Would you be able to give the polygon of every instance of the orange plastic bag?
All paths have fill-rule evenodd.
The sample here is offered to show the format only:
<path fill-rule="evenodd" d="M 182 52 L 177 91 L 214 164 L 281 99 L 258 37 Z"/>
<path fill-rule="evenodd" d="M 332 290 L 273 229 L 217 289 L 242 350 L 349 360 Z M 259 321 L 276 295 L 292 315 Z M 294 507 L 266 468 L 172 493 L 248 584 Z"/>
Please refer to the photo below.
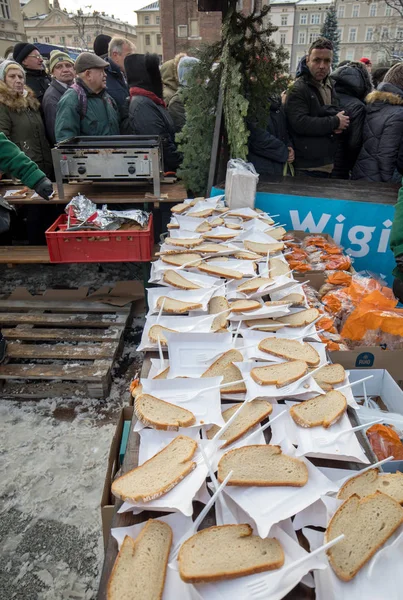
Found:
<path fill-rule="evenodd" d="M 372 448 L 379 461 L 392 456 L 393 456 L 395 461 L 403 459 L 403 445 L 396 431 L 390 427 L 380 424 L 375 424 L 368 429 L 366 433 Z"/>
<path fill-rule="evenodd" d="M 334 285 L 349 286 L 351 283 L 352 278 L 352 274 L 348 272 L 344 271 L 337 270 L 335 271 L 329 271 L 326 275 L 326 282 Z"/>
<path fill-rule="evenodd" d="M 395 308 L 397 303 L 388 287 L 380 290 L 375 290 L 362 299 L 355 310 L 349 315 L 344 324 L 341 334 L 344 338 L 357 341 L 364 339 L 368 331 L 378 331 L 398 336 L 403 336 L 403 309 L 399 309 Z M 393 299 L 387 297 L 392 295 Z"/>
<path fill-rule="evenodd" d="M 325 259 L 325 270 L 336 270 L 345 271 L 351 268 L 351 260 L 348 256 L 340 254 L 341 255 L 335 255 L 328 259 Z"/>

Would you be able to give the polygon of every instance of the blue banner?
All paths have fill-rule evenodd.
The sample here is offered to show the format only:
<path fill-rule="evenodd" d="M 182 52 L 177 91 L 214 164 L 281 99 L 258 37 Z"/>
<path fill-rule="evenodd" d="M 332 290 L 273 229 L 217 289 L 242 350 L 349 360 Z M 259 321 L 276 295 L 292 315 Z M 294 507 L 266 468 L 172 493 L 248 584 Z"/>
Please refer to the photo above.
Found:
<path fill-rule="evenodd" d="M 352 257 L 354 269 L 358 271 L 367 270 L 384 278 L 390 286 L 393 281 L 392 271 L 395 266 L 393 254 L 389 248 L 389 241 L 391 228 L 394 216 L 394 206 L 389 204 L 371 203 L 325 198 L 319 198 L 281 194 L 272 194 L 264 192 L 256 192 L 256 207 L 273 214 L 280 215 L 275 219 L 286 228 L 314 233 L 327 233 Z M 212 196 L 222 194 L 222 190 L 213 187 Z"/>

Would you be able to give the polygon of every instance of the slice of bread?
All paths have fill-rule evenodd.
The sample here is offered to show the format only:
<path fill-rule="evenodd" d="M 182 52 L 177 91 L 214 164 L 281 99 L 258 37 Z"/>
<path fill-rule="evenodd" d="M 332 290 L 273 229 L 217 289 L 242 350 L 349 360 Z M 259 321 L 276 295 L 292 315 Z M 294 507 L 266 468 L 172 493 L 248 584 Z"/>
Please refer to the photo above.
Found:
<path fill-rule="evenodd" d="M 236 230 L 238 231 L 242 229 L 241 225 L 233 223 L 227 223 L 229 222 L 225 223 L 225 227 L 232 230 Z"/>
<path fill-rule="evenodd" d="M 182 247 L 187 248 L 192 248 L 192 247 L 201 245 L 203 241 L 202 238 L 176 238 L 166 237 L 165 239 L 165 243 L 170 245 Z"/>
<path fill-rule="evenodd" d="M 163 281 L 168 284 L 176 288 L 186 290 L 192 290 L 201 289 L 201 286 L 187 279 L 180 274 L 176 271 L 168 269 L 163 274 Z"/>
<path fill-rule="evenodd" d="M 216 266 L 211 263 L 207 264 L 202 264 L 198 266 L 199 271 L 203 272 L 220 277 L 228 279 L 242 279 L 243 275 L 239 272 L 232 269 Z"/>
<path fill-rule="evenodd" d="M 207 232 L 203 234 L 202 235 L 203 238 L 209 240 L 221 240 L 223 241 L 230 240 L 236 237 L 239 233 L 231 231 L 226 232 L 214 233 L 214 229 L 212 232 Z"/>
<path fill-rule="evenodd" d="M 267 256 L 267 253 L 274 253 L 282 251 L 284 248 L 284 242 L 270 243 L 262 243 L 256 242 L 249 240 L 244 240 L 244 247 L 245 249 L 256 253 L 262 256 Z"/>
<path fill-rule="evenodd" d="M 283 323 L 287 326 L 292 328 L 305 326 L 311 323 L 317 319 L 320 315 L 319 311 L 315 308 L 309 308 L 283 317 L 279 317 L 278 321 Z"/>
<path fill-rule="evenodd" d="M 325 534 L 325 544 L 344 533 L 345 538 L 327 551 L 329 562 L 337 576 L 344 581 L 351 581 L 359 571 L 383 545 L 403 522 L 403 509 L 398 502 L 391 497 L 378 491 L 373 494 L 361 499 L 355 494 L 345 501 L 337 510 L 330 521 Z"/>
<path fill-rule="evenodd" d="M 327 391 L 332 389 L 334 385 L 341 383 L 345 380 L 346 374 L 343 366 L 339 364 L 331 364 L 323 367 L 313 375 L 314 379 L 323 390 Z"/>
<path fill-rule="evenodd" d="M 268 332 L 275 332 L 285 327 L 285 325 L 274 320 L 275 319 L 264 318 L 259 319 L 254 319 L 245 321 L 246 326 L 250 328 L 254 327 L 253 328 L 259 331 Z"/>
<path fill-rule="evenodd" d="M 314 347 L 308 343 L 300 342 L 296 340 L 282 338 L 270 337 L 261 341 L 258 346 L 259 350 L 266 353 L 289 360 L 303 360 L 311 367 L 315 367 L 319 365 L 320 361 L 320 356 Z"/>
<path fill-rule="evenodd" d="M 277 228 L 268 229 L 264 232 L 268 235 L 274 239 L 281 241 L 283 238 L 287 232 L 283 227 L 275 227 Z"/>
<path fill-rule="evenodd" d="M 223 219 L 220 217 L 215 217 L 210 223 L 211 227 L 215 228 L 216 227 L 224 225 L 224 219 Z"/>
<path fill-rule="evenodd" d="M 208 313 L 211 315 L 221 313 L 225 310 L 229 309 L 229 304 L 225 296 L 216 296 L 211 298 L 208 304 Z M 216 331 L 228 328 L 228 320 L 227 318 L 230 313 L 226 314 L 221 314 L 213 320 L 211 327 L 211 331 Z"/>
<path fill-rule="evenodd" d="M 221 448 L 225 448 L 244 436 L 245 434 L 271 414 L 273 409 L 272 405 L 267 401 L 263 399 L 256 399 L 247 403 L 238 417 L 237 417 L 226 431 L 223 438 L 225 441 Z M 235 405 L 221 413 L 226 423 L 239 408 L 239 405 Z M 218 432 L 221 428 L 215 425 L 207 431 L 207 438 L 212 439 Z"/>
<path fill-rule="evenodd" d="M 308 482 L 308 470 L 306 464 L 301 460 L 283 454 L 280 446 L 272 445 L 251 445 L 227 451 L 219 461 L 217 479 L 221 483 L 232 469 L 233 474 L 227 484 L 229 486 L 253 486 L 264 487 L 279 486 L 302 487 Z"/>
<path fill-rule="evenodd" d="M 221 244 L 204 242 L 204 243 L 200 245 L 197 249 L 197 252 L 206 253 L 211 253 L 211 254 L 223 252 L 227 250 L 229 250 L 228 246 Z"/>
<path fill-rule="evenodd" d="M 328 428 L 339 420 L 347 410 L 347 401 L 344 395 L 336 390 L 333 390 L 324 395 L 319 395 L 310 399 L 294 405 L 290 409 L 290 415 L 296 424 L 302 427 L 309 428 L 321 426 Z"/>
<path fill-rule="evenodd" d="M 198 233 L 204 233 L 211 230 L 212 228 L 210 224 L 206 221 L 204 221 L 197 227 L 195 231 Z"/>
<path fill-rule="evenodd" d="M 212 364 L 202 375 L 203 378 L 212 377 L 223 376 L 222 384 L 243 380 L 241 372 L 233 363 L 236 362 L 243 362 L 243 355 L 237 349 L 231 349 L 224 353 L 215 361 Z M 221 390 L 221 394 L 236 393 L 246 393 L 246 386 L 242 383 L 231 386 L 229 385 Z"/>
<path fill-rule="evenodd" d="M 168 223 L 167 225 L 167 229 L 169 230 L 176 229 L 180 229 L 180 228 L 179 224 L 175 223 Z"/>
<path fill-rule="evenodd" d="M 137 396 L 134 405 L 134 410 L 138 419 L 146 426 L 159 430 L 177 431 L 181 427 L 189 427 L 195 424 L 196 420 L 195 416 L 192 412 L 174 404 L 161 400 L 149 394 L 142 394 Z"/>
<path fill-rule="evenodd" d="M 289 302 L 282 300 L 279 300 L 275 301 L 268 301 L 264 302 L 265 306 L 271 307 L 278 306 L 282 306 L 289 305 Z"/>
<path fill-rule="evenodd" d="M 171 527 L 162 521 L 150 519 L 135 540 L 126 535 L 114 565 L 107 587 L 107 600 L 162 600 L 168 561 L 173 535 Z"/>
<path fill-rule="evenodd" d="M 167 379 L 168 374 L 170 369 L 169 365 L 168 367 L 164 369 L 164 370 L 154 377 L 153 378 L 153 379 L 158 380 L 163 379 Z"/>
<path fill-rule="evenodd" d="M 191 217 L 194 218 L 206 218 L 212 215 L 214 211 L 214 209 L 212 208 L 207 208 L 200 211 L 194 212 L 188 215 Z"/>
<path fill-rule="evenodd" d="M 245 251 L 239 251 L 234 254 L 234 258 L 241 260 L 249 260 L 260 261 L 262 257 L 260 255 L 253 252 Z"/>
<path fill-rule="evenodd" d="M 237 286 L 237 290 L 244 293 L 253 293 L 258 291 L 260 287 L 269 285 L 274 283 L 274 280 L 272 278 L 262 277 L 256 277 L 249 281 L 247 281 Z"/>
<path fill-rule="evenodd" d="M 178 331 L 168 328 L 164 327 L 158 324 L 152 326 L 149 330 L 148 335 L 150 342 L 158 344 L 158 338 L 159 338 L 162 346 L 166 346 L 168 342 L 164 334 L 166 332 L 176 332 Z"/>
<path fill-rule="evenodd" d="M 226 262 L 229 260 L 228 256 L 218 256 L 216 257 L 206 258 L 204 259 L 206 264 L 211 263 L 222 262 Z"/>
<path fill-rule="evenodd" d="M 304 306 L 305 304 L 305 298 L 303 294 L 295 293 L 291 293 L 286 296 L 282 298 L 282 301 L 289 303 L 294 307 L 299 306 Z"/>
<path fill-rule="evenodd" d="M 366 497 L 379 491 L 393 498 L 402 505 L 403 503 L 403 474 L 398 471 L 395 473 L 381 473 L 376 469 L 372 469 L 348 480 L 340 489 L 338 493 L 337 498 L 344 500 L 355 494 L 360 498 Z"/>
<path fill-rule="evenodd" d="M 194 310 L 201 310 L 204 306 L 200 303 L 194 303 L 181 301 L 170 298 L 166 296 L 162 296 L 157 299 L 156 308 L 160 310 L 163 305 L 163 312 L 175 314 L 182 314 L 187 313 Z"/>
<path fill-rule="evenodd" d="M 301 360 L 292 361 L 261 367 L 256 367 L 251 370 L 251 378 L 257 383 L 261 385 L 275 385 L 280 388 L 296 381 L 306 374 L 308 370 L 308 366 L 307 363 Z"/>
<path fill-rule="evenodd" d="M 171 212 L 175 214 L 181 214 L 187 211 L 190 207 L 190 205 L 189 204 L 181 203 L 171 207 Z"/>
<path fill-rule="evenodd" d="M 281 545 L 277 539 L 273 538 L 263 539 L 252 534 L 253 530 L 248 524 L 212 526 L 197 533 L 184 542 L 180 549 L 178 557 L 179 565 L 179 573 L 182 580 L 188 583 L 201 583 L 232 579 L 256 573 L 278 569 L 284 565 L 284 553 Z"/>
<path fill-rule="evenodd" d="M 193 264 L 190 266 L 194 267 L 198 266 L 201 262 L 200 255 L 193 253 L 183 252 L 185 253 L 177 254 L 162 255 L 161 260 L 165 263 L 176 266 L 181 266 L 190 263 L 194 261 L 200 261 Z"/>
<path fill-rule="evenodd" d="M 235 313 L 240 313 L 252 311 L 257 310 L 261 308 L 261 304 L 257 301 L 253 300 L 236 300 L 230 304 L 231 311 Z"/>
<path fill-rule="evenodd" d="M 274 278 L 282 276 L 287 274 L 291 271 L 288 263 L 278 258 L 273 258 L 269 260 L 269 272 L 270 276 Z"/>
<path fill-rule="evenodd" d="M 173 488 L 196 467 L 196 463 L 191 460 L 197 448 L 197 443 L 191 438 L 179 435 L 158 453 L 141 465 L 116 479 L 112 484 L 112 491 L 113 495 L 125 501 L 140 502 L 147 502 L 158 498 L 167 493 Z"/>

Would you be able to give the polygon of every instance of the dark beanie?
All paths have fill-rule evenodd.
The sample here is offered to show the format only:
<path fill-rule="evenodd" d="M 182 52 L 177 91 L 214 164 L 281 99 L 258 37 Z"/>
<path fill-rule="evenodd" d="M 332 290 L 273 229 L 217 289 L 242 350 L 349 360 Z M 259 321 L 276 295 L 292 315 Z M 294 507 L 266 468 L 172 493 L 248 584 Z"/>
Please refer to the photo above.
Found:
<path fill-rule="evenodd" d="M 111 36 L 103 34 L 100 34 L 95 38 L 93 46 L 94 52 L 97 56 L 104 56 L 108 54 L 108 50 L 109 42 L 112 40 Z"/>
<path fill-rule="evenodd" d="M 20 42 L 15 45 L 13 51 L 13 59 L 21 65 L 24 60 L 32 51 L 37 50 L 36 46 L 30 43 Z"/>
<path fill-rule="evenodd" d="M 159 65 L 159 58 L 157 54 L 131 54 L 126 57 L 124 62 L 124 66 L 129 87 L 138 87 L 153 93 L 162 99 L 164 94 L 162 92 L 163 88 Z"/>

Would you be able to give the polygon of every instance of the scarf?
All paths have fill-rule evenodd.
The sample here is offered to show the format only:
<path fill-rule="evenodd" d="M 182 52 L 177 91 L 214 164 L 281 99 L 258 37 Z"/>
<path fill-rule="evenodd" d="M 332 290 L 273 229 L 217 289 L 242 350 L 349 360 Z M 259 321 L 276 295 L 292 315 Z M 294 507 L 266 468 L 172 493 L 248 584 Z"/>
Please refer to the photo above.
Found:
<path fill-rule="evenodd" d="M 160 98 L 157 95 L 150 91 L 137 87 L 130 87 L 130 96 L 131 98 L 135 96 L 143 96 L 148 98 L 152 100 L 155 104 L 160 105 L 166 108 L 166 103 Z"/>

